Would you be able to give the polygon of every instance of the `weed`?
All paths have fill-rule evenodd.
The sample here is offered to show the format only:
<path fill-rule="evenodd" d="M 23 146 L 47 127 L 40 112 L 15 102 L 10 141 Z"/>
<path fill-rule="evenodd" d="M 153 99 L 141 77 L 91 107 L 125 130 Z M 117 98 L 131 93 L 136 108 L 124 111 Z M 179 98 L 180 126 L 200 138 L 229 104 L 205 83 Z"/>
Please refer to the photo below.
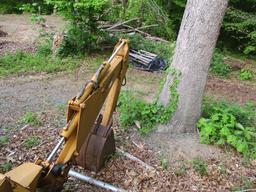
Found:
<path fill-rule="evenodd" d="M 168 170 L 169 166 L 169 162 L 167 158 L 165 156 L 161 156 L 160 159 L 161 166 L 163 169 L 164 170 Z"/>
<path fill-rule="evenodd" d="M 41 125 L 42 123 L 39 119 L 36 113 L 29 111 L 30 112 L 26 112 L 24 116 L 22 117 L 21 122 L 24 123 L 32 125 Z"/>
<path fill-rule="evenodd" d="M 183 176 L 186 172 L 188 169 L 188 167 L 184 165 L 182 165 L 182 166 L 178 168 L 178 169 L 174 171 L 174 174 L 177 176 Z"/>
<path fill-rule="evenodd" d="M 227 170 L 224 164 L 222 163 L 221 162 L 218 166 L 218 171 L 219 169 L 220 173 L 226 175 L 227 174 Z"/>
<path fill-rule="evenodd" d="M 46 40 L 47 42 L 43 44 L 39 45 L 36 55 L 39 57 L 46 57 L 51 55 L 52 54 L 51 43 L 50 45 L 50 40 Z"/>
<path fill-rule="evenodd" d="M 147 103 L 135 97 L 131 92 L 127 91 L 121 93 L 119 100 L 121 104 L 119 108 L 120 113 L 120 122 L 122 127 L 132 126 L 135 122 L 139 120 L 141 127 L 139 131 L 142 135 L 146 135 L 154 130 L 156 124 L 163 124 L 168 122 L 172 115 L 175 110 L 176 110 L 179 96 L 177 91 L 177 87 L 179 82 L 178 78 L 180 74 L 174 70 L 170 73 L 172 73 L 174 77 L 174 80 L 172 84 L 169 88 L 170 92 L 170 101 L 168 106 L 164 107 L 163 105 L 159 105 L 156 101 L 152 103 Z"/>
<path fill-rule="evenodd" d="M 201 175 L 201 176 L 208 175 L 208 165 L 206 161 L 200 157 L 198 157 L 194 159 L 193 158 L 192 163 L 193 169 Z"/>
<path fill-rule="evenodd" d="M 29 137 L 25 140 L 24 145 L 26 148 L 31 148 L 36 146 L 40 144 L 41 140 L 42 139 L 38 136 L 32 136 L 30 137 Z"/>
<path fill-rule="evenodd" d="M 214 102 L 212 104 L 208 105 L 204 111 L 207 109 L 207 116 L 204 112 L 205 118 L 200 119 L 198 123 L 198 127 L 200 130 L 200 140 L 202 143 L 209 144 L 215 143 L 219 145 L 223 145 L 227 144 L 233 147 L 238 151 L 246 156 L 249 156 L 256 159 L 256 138 L 255 123 L 256 117 L 255 112 L 256 106 L 251 103 L 248 104 L 243 107 L 232 104 L 228 105 L 227 103 L 223 102 L 218 103 Z"/>
<path fill-rule="evenodd" d="M 4 145 L 8 143 L 9 139 L 7 136 L 0 136 L 0 146 Z"/>
<path fill-rule="evenodd" d="M 62 103 L 63 104 L 58 104 L 57 107 L 59 110 L 64 111 L 66 110 L 67 106 L 66 104 Z"/>
<path fill-rule="evenodd" d="M 32 23 L 35 24 L 43 24 L 47 21 L 46 20 L 42 15 L 38 14 L 32 14 L 30 18 Z"/>
<path fill-rule="evenodd" d="M 11 170 L 13 165 L 12 164 L 11 162 L 7 162 L 1 165 L 1 167 L 2 167 L 4 172 L 7 172 Z"/>
<path fill-rule="evenodd" d="M 236 186 L 232 187 L 231 191 L 237 192 L 246 191 L 253 188 L 253 182 L 247 178 L 242 177 L 241 180 L 242 178 L 242 185 L 238 186 Z"/>
<path fill-rule="evenodd" d="M 250 81 L 253 77 L 253 72 L 249 70 L 242 69 L 240 72 L 240 79 L 243 80 Z"/>
<path fill-rule="evenodd" d="M 229 66 L 228 65 L 224 63 L 224 57 L 219 50 L 216 49 L 213 56 L 210 68 L 210 72 L 212 72 L 214 74 L 221 76 L 228 76 L 228 74 L 229 74 L 231 70 Z"/>

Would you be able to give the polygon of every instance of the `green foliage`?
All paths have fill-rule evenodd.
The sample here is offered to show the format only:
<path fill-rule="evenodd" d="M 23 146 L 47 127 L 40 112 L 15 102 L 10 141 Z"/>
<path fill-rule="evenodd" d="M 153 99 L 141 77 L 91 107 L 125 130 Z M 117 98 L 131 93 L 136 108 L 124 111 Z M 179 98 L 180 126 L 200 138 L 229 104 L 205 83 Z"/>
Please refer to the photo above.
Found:
<path fill-rule="evenodd" d="M 4 172 L 7 172 L 11 170 L 13 166 L 11 162 L 7 162 L 1 165 L 1 166 Z"/>
<path fill-rule="evenodd" d="M 242 178 L 242 183 L 241 185 L 232 187 L 231 191 L 238 192 L 247 191 L 253 189 L 253 185 L 254 186 L 252 181 L 248 178 Z"/>
<path fill-rule="evenodd" d="M 31 3 L 31 0 L 21 0 L 23 1 L 17 0 L 1 0 L 0 13 L 1 14 L 24 13 L 35 13 L 44 14 L 48 14 L 52 13 L 53 9 L 54 8 L 50 5 L 47 5 L 44 0 L 33 0 L 33 3 Z"/>
<path fill-rule="evenodd" d="M 160 105 L 156 101 L 152 103 L 147 103 L 138 98 L 134 97 L 130 92 L 123 92 L 120 96 L 119 100 L 121 104 L 119 108 L 120 113 L 120 122 L 122 127 L 133 125 L 135 121 L 139 121 L 141 126 L 139 131 L 142 135 L 146 135 L 154 130 L 156 124 L 163 124 L 168 122 L 172 115 L 176 110 L 179 97 L 177 90 L 177 88 L 179 81 L 179 73 L 173 69 L 171 72 L 173 74 L 174 78 L 173 82 L 169 89 L 170 89 L 170 101 L 167 107 Z"/>
<path fill-rule="evenodd" d="M 74 69 L 74 68 L 79 66 L 79 58 L 77 57 L 68 57 L 64 59 L 62 59 L 58 57 L 53 57 L 49 55 L 51 51 L 50 51 L 49 47 L 42 45 L 41 47 L 40 45 L 38 52 L 35 54 L 30 53 L 26 53 L 21 51 L 14 54 L 9 54 L 4 56 L 0 58 L 0 76 L 5 76 L 11 74 L 23 73 L 28 72 L 46 72 L 50 73 L 59 71 L 70 70 Z"/>
<path fill-rule="evenodd" d="M 242 1 L 238 1 L 237 5 L 235 5 L 233 0 L 233 5 L 231 2 L 231 6 L 227 9 L 226 14 L 224 19 L 223 28 L 221 36 L 221 39 L 225 39 L 224 40 L 226 44 L 231 46 L 232 47 L 236 50 L 244 53 L 245 54 L 256 55 L 256 17 L 255 12 L 250 12 L 250 4 L 253 5 L 253 4 L 252 0 L 251 2 L 247 1 L 248 5 L 247 10 L 241 10 L 241 7 L 238 5 L 244 3 Z M 254 5 L 255 7 L 255 3 L 254 1 Z"/>
<path fill-rule="evenodd" d="M 30 112 L 26 112 L 24 116 L 22 117 L 21 122 L 24 123 L 32 125 L 41 125 L 42 123 L 38 117 L 36 113 L 29 111 Z"/>
<path fill-rule="evenodd" d="M 36 146 L 39 145 L 42 139 L 38 136 L 33 136 L 29 137 L 25 140 L 24 145 L 26 148 L 31 148 Z"/>
<path fill-rule="evenodd" d="M 193 158 L 192 163 L 193 169 L 201 175 L 201 176 L 208 175 L 208 165 L 206 161 L 200 157 L 198 157 L 194 159 Z"/>
<path fill-rule="evenodd" d="M 255 127 L 256 117 L 255 112 L 256 106 L 252 104 L 247 104 L 246 106 L 242 107 L 235 105 L 229 105 L 223 102 L 219 104 L 215 102 L 207 106 L 204 110 L 205 113 L 206 109 L 208 114 L 204 113 L 205 118 L 201 118 L 198 123 L 198 127 L 200 131 L 200 142 L 207 144 L 211 144 L 215 143 L 219 145 L 223 145 L 228 144 L 234 147 L 238 151 L 246 156 L 250 156 L 256 159 L 256 132 Z"/>
<path fill-rule="evenodd" d="M 251 80 L 253 77 L 253 72 L 249 70 L 243 69 L 240 71 L 240 79 L 243 80 Z"/>
<path fill-rule="evenodd" d="M 140 21 L 139 25 L 142 26 L 154 25 L 156 24 L 159 26 L 149 28 L 149 32 L 154 35 L 162 37 L 165 37 L 166 39 L 173 40 L 175 39 L 176 35 L 173 29 L 173 25 L 172 20 L 169 19 L 168 15 L 162 7 L 160 7 L 158 3 L 154 0 L 130 0 L 129 5 L 125 13 L 124 18 L 129 19 L 137 17 L 141 20 Z"/>
<path fill-rule="evenodd" d="M 175 43 L 171 43 L 157 42 L 147 39 L 145 39 L 142 35 L 138 34 L 133 34 L 135 35 L 126 35 L 118 36 L 124 38 L 125 38 L 130 40 L 130 44 L 131 48 L 139 50 L 146 50 L 146 51 L 154 53 L 160 56 L 166 60 L 169 61 L 172 56 L 174 52 L 175 47 Z"/>
<path fill-rule="evenodd" d="M 213 56 L 210 68 L 210 72 L 212 72 L 214 74 L 221 76 L 227 76 L 230 72 L 231 71 L 230 67 L 226 64 L 224 62 L 224 57 L 218 49 L 216 49 Z"/>
<path fill-rule="evenodd" d="M 169 166 L 169 162 L 167 158 L 164 156 L 160 156 L 160 160 L 161 166 L 163 170 L 168 170 Z"/>
<path fill-rule="evenodd" d="M 102 31 L 97 30 L 93 32 L 91 32 L 87 30 L 85 30 L 79 26 L 75 25 L 70 25 L 67 31 L 67 33 L 62 44 L 61 45 L 58 51 L 58 54 L 62 56 L 66 56 L 72 54 L 85 54 L 85 52 L 89 53 L 96 50 L 102 50 L 101 44 L 102 45 L 108 41 L 108 34 Z"/>
<path fill-rule="evenodd" d="M 179 168 L 174 171 L 174 174 L 177 176 L 181 176 L 185 175 L 187 171 L 189 168 L 185 165 L 181 165 Z"/>
<path fill-rule="evenodd" d="M 219 112 L 220 111 L 226 111 L 234 116 L 237 120 L 239 122 L 245 126 L 250 127 L 254 127 L 256 123 L 256 116 L 255 109 L 256 111 L 256 106 L 254 103 L 250 102 L 247 103 L 243 106 L 242 106 L 222 100 L 218 101 L 214 99 L 209 97 L 205 97 L 203 103 L 203 108 L 202 106 L 203 111 L 202 115 L 203 117 L 208 119 L 213 115 Z"/>
<path fill-rule="evenodd" d="M 30 20 L 31 18 L 31 22 L 34 24 L 42 24 L 46 22 L 46 20 L 42 15 L 36 14 L 32 14 Z"/>
<path fill-rule="evenodd" d="M 17 0 L 1 0 L 0 13 L 1 14 L 5 14 L 18 13 L 22 12 L 19 9 L 19 8 L 22 4 L 24 2 L 21 2 Z"/>
<path fill-rule="evenodd" d="M 108 0 L 90 0 L 92 1 L 84 0 L 79 1 L 73 0 L 46 0 L 48 4 L 53 5 L 61 15 L 63 15 L 66 19 L 70 21 L 71 25 L 67 30 L 67 34 L 62 47 L 60 51 L 62 55 L 66 55 L 71 53 L 84 53 L 85 51 L 89 52 L 98 48 L 99 48 L 101 41 L 104 36 L 104 34 L 100 31 L 98 26 L 98 22 L 103 11 L 108 3 Z"/>
<path fill-rule="evenodd" d="M 9 140 L 8 136 L 0 136 L 0 146 L 6 145 L 7 144 Z"/>

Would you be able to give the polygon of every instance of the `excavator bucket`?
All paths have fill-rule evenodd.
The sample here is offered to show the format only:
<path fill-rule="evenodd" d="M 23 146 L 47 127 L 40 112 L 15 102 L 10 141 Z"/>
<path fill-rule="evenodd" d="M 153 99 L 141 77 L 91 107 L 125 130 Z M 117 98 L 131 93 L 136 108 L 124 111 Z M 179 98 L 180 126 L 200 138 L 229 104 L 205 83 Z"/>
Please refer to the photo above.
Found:
<path fill-rule="evenodd" d="M 106 126 L 101 125 L 102 117 L 100 114 L 96 121 L 80 151 L 79 155 L 76 160 L 77 160 L 78 165 L 82 166 L 83 168 L 97 172 L 103 167 L 106 161 L 110 156 L 112 154 L 115 152 L 115 146 L 114 133 L 111 127 L 112 127 L 112 121 Z"/>

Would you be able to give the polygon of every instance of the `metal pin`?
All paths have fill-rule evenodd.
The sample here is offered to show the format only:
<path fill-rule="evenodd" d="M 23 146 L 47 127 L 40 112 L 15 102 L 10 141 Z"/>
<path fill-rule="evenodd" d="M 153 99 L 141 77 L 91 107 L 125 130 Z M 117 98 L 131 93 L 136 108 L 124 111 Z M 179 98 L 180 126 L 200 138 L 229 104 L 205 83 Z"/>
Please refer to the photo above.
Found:
<path fill-rule="evenodd" d="M 51 153 L 47 159 L 48 162 L 51 162 L 53 158 L 59 149 L 65 141 L 65 139 L 66 138 L 62 137 Z"/>

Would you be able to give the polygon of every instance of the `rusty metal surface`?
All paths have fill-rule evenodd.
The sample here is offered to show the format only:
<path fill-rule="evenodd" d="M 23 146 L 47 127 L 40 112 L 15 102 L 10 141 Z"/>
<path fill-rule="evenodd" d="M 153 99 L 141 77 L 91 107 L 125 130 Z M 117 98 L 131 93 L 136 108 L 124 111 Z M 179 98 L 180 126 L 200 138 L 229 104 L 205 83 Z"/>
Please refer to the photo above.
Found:
<path fill-rule="evenodd" d="M 114 133 L 111 127 L 112 127 L 112 121 L 106 126 L 104 126 L 100 124 L 102 120 L 102 115 L 99 115 L 98 119 L 96 121 L 94 126 L 88 136 L 80 151 L 79 155 L 77 158 L 77 163 L 84 168 L 87 169 L 97 172 L 98 171 L 104 166 L 105 162 L 109 156 L 115 152 L 115 146 Z"/>

